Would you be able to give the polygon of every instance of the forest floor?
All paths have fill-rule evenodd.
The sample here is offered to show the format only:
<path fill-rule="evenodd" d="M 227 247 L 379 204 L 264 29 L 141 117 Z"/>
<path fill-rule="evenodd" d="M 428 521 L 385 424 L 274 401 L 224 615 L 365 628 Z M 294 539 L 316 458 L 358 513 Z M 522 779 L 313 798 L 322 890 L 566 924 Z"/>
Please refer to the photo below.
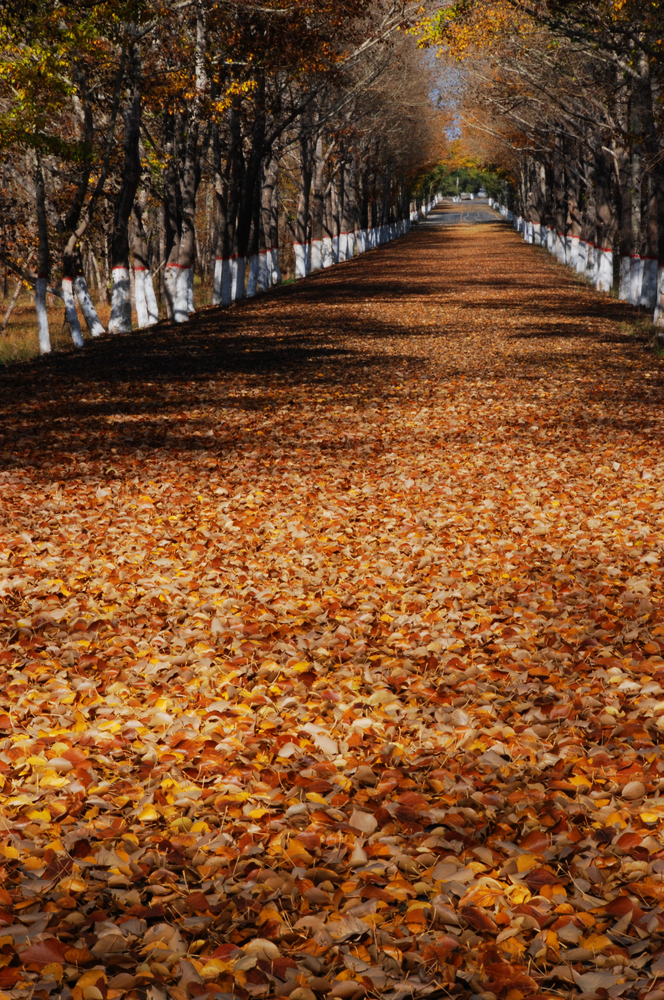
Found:
<path fill-rule="evenodd" d="M 0 372 L 2 676 L 0 682 L 0 999 L 159 1000 L 212 996 L 364 997 L 664 997 L 664 616 L 663 364 L 633 330 L 636 311 L 598 294 L 501 223 L 477 226 L 421 227 L 399 241 L 265 298 L 136 336 L 109 338 Z"/>

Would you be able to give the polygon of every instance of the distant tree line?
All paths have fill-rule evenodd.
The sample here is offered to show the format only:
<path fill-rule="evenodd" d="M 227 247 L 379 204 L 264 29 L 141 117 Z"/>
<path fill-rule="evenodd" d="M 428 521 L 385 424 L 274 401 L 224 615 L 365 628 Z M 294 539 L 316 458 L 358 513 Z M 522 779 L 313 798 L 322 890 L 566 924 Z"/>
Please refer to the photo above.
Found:
<path fill-rule="evenodd" d="M 463 0 L 440 9 L 427 20 L 425 40 L 460 67 L 463 94 L 459 116 L 463 126 L 512 177 L 510 208 L 519 219 L 527 239 L 552 246 L 559 258 L 590 277 L 600 290 L 615 289 L 621 298 L 653 312 L 656 325 L 664 326 L 664 133 L 663 74 L 664 5 L 643 0 Z"/>

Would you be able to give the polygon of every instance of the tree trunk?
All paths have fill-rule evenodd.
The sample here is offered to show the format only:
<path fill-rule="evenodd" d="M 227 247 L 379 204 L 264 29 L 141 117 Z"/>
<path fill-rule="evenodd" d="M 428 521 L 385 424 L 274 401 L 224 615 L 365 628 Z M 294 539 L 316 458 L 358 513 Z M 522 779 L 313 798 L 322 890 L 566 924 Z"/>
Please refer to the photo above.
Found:
<path fill-rule="evenodd" d="M 613 245 L 617 229 L 618 221 L 614 188 L 614 168 L 612 155 L 602 147 L 596 158 L 596 185 L 597 237 L 597 265 L 595 283 L 597 290 L 608 293 L 613 289 Z"/>
<path fill-rule="evenodd" d="M 179 267 L 179 246 L 181 230 L 181 194 L 177 174 L 177 163 L 181 148 L 182 130 L 182 116 L 174 113 L 168 113 L 164 121 L 166 164 L 163 177 L 163 211 L 165 244 L 164 257 L 165 261 L 163 283 L 167 315 L 169 319 L 174 319 Z"/>
<path fill-rule="evenodd" d="M 261 203 L 261 233 L 263 244 L 260 249 L 261 257 L 259 270 L 258 291 L 266 291 L 270 289 L 274 282 L 273 236 L 273 204 L 276 194 L 278 175 L 278 159 L 273 155 L 266 164 L 260 193 Z"/>
<path fill-rule="evenodd" d="M 46 293 L 48 282 L 50 261 L 44 178 L 41 164 L 40 153 L 35 153 L 35 183 L 38 236 L 38 274 L 35 291 L 35 302 L 37 317 L 40 354 L 49 353 L 51 348 L 46 300 Z"/>
<path fill-rule="evenodd" d="M 111 250 L 111 261 L 113 284 L 109 333 L 131 332 L 131 306 L 129 244 L 129 223 L 136 193 L 140 179 L 141 168 L 139 148 L 141 116 L 142 76 L 140 49 L 138 43 L 132 42 L 131 67 L 132 92 L 129 106 L 125 113 L 125 129 L 123 179 L 115 201 Z"/>
<path fill-rule="evenodd" d="M 306 277 L 311 271 L 311 252 L 309 244 L 309 210 L 311 186 L 313 173 L 313 160 L 310 137 L 306 136 L 300 139 L 300 166 L 299 191 L 296 221 L 296 239 L 294 243 L 295 261 L 295 278 L 300 279 Z"/>
<path fill-rule="evenodd" d="M 252 230 L 249 249 L 249 270 L 247 282 L 247 297 L 255 297 L 258 288 L 261 239 L 261 172 L 257 172 L 254 188 L 252 220 Z"/>
<path fill-rule="evenodd" d="M 323 266 L 323 237 L 324 211 L 325 207 L 324 200 L 324 180 L 326 160 L 324 153 L 323 140 L 320 136 L 315 144 L 312 177 L 311 240 L 311 271 L 320 270 Z"/>
<path fill-rule="evenodd" d="M 18 300 L 22 286 L 22 282 L 19 278 L 16 282 L 14 291 L 10 302 L 4 316 L 2 324 L 2 335 L 6 334 L 7 327 L 12 313 Z M 6 269 L 5 271 L 5 284 L 6 282 Z"/>
<path fill-rule="evenodd" d="M 649 168 L 642 181 L 643 203 L 642 247 L 641 255 L 643 263 L 641 290 L 639 296 L 638 305 L 650 311 L 655 309 L 657 298 L 658 227 L 657 212 L 656 189 L 653 173 Z"/>
<path fill-rule="evenodd" d="M 133 207 L 132 245 L 133 253 L 135 304 L 138 329 L 144 329 L 157 323 L 159 319 L 159 313 L 149 261 L 147 239 L 143 219 L 143 214 L 147 200 L 148 192 L 144 191 L 136 200 Z"/>

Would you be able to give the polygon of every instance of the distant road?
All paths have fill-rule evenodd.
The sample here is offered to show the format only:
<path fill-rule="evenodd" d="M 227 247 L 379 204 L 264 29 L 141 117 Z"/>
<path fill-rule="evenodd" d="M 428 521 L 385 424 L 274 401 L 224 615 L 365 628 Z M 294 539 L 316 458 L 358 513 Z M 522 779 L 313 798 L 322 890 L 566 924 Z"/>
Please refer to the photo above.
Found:
<path fill-rule="evenodd" d="M 502 217 L 488 205 L 488 201 L 483 199 L 452 204 L 446 203 L 435 209 L 421 225 L 428 227 L 444 225 L 470 225 L 502 221 Z"/>

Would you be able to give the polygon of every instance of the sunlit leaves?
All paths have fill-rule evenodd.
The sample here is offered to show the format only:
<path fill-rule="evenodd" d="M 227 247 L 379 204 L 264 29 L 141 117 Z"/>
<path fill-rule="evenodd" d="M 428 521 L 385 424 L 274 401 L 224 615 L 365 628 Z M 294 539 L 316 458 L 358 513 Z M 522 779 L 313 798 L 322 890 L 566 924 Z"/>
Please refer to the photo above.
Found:
<path fill-rule="evenodd" d="M 95 344 L 80 365 L 68 355 L 3 376 L 2 588 L 4 640 L 0 659 L 0 801 L 6 830 L 0 839 L 2 949 L 0 988 L 20 1000 L 33 992 L 70 988 L 76 1000 L 229 994 L 241 997 L 403 995 L 438 990 L 456 996 L 644 995 L 661 968 L 661 870 L 664 865 L 664 807 L 660 792 L 664 699 L 663 517 L 659 363 L 619 332 L 626 308 L 598 296 L 505 228 L 421 232 L 271 299 L 256 300 L 226 314 L 203 313 L 183 333 L 164 328 L 141 338 Z"/>

